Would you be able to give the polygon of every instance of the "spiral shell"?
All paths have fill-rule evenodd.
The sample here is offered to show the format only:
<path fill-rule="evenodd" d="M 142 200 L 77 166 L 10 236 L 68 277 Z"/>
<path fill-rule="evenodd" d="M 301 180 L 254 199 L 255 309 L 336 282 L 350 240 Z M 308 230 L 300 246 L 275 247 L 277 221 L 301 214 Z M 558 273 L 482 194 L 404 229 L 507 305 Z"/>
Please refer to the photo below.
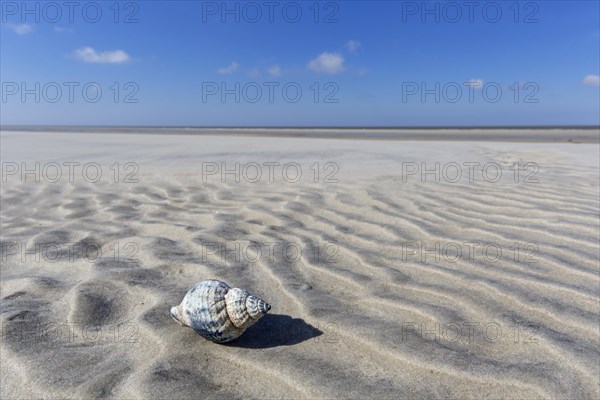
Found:
<path fill-rule="evenodd" d="M 201 336 L 214 342 L 221 343 L 232 341 L 240 336 L 244 331 L 255 323 L 270 310 L 271 306 L 262 300 L 239 288 L 230 288 L 226 283 L 216 280 L 204 280 L 188 291 L 180 305 L 171 308 L 170 313 L 171 317 L 182 325 L 191 327 Z"/>

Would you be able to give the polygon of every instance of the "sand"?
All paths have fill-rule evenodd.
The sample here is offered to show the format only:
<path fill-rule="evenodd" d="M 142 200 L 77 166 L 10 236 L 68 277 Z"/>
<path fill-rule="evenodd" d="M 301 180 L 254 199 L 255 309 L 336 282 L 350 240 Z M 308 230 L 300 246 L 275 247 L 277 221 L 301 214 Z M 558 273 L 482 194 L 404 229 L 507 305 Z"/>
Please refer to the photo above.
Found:
<path fill-rule="evenodd" d="M 203 135 L 224 137 L 231 136 L 270 137 L 278 138 L 285 137 L 356 139 L 368 140 L 457 141 L 488 141 L 535 142 L 539 143 L 556 142 L 587 143 L 600 143 L 600 133 L 598 128 L 593 126 L 577 127 L 499 127 L 489 128 L 481 127 L 449 128 L 419 127 L 407 128 L 378 127 L 374 128 L 326 127 L 315 128 L 265 127 L 242 128 L 236 127 L 141 127 L 131 126 L 123 127 L 101 126 L 4 126 L 3 131 L 13 131 L 65 133 L 115 133 L 119 134 L 130 133 L 154 134 Z"/>
<path fill-rule="evenodd" d="M 549 143 L 429 142 L 292 138 L 122 134 L 32 133 L 3 131 L 1 138 L 2 177 L 1 202 L 1 398 L 16 398 L 433 398 L 592 399 L 600 396 L 599 144 Z M 213 344 L 174 322 L 167 313 L 197 281 L 217 278 L 260 295 L 274 308 L 236 342 L 226 345 Z"/>

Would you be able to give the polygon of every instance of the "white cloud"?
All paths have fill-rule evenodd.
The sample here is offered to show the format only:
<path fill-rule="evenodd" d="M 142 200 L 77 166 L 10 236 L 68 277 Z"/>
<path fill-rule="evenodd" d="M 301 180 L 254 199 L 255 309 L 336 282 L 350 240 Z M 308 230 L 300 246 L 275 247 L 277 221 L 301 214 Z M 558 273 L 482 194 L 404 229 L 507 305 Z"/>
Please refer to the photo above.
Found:
<path fill-rule="evenodd" d="M 585 85 L 596 87 L 599 87 L 600 85 L 600 76 L 596 75 L 588 75 L 583 79 L 582 83 Z"/>
<path fill-rule="evenodd" d="M 316 58 L 310 61 L 308 65 L 308 68 L 318 73 L 335 74 L 344 71 L 344 58 L 340 54 L 334 53 L 324 52 Z"/>
<path fill-rule="evenodd" d="M 90 47 L 86 47 L 75 50 L 75 57 L 81 61 L 87 63 L 110 64 L 116 64 L 123 63 L 127 62 L 131 60 L 130 56 L 123 50 L 106 51 L 102 52 L 98 52 L 94 49 Z"/>
<path fill-rule="evenodd" d="M 223 75 L 235 73 L 239 68 L 239 64 L 234 61 L 226 67 L 219 68 L 217 71 L 218 73 Z"/>
<path fill-rule="evenodd" d="M 279 65 L 273 65 L 267 69 L 267 71 L 270 75 L 274 77 L 278 77 L 281 76 L 282 72 L 282 71 Z"/>
<path fill-rule="evenodd" d="M 25 23 L 19 24 L 8 23 L 7 22 L 6 27 L 11 30 L 18 35 L 25 35 L 30 33 L 34 30 L 33 29 L 30 25 Z"/>
<path fill-rule="evenodd" d="M 352 53 L 356 52 L 361 45 L 362 44 L 358 41 L 354 40 L 349 40 L 345 45 L 349 52 Z"/>
<path fill-rule="evenodd" d="M 485 82 L 481 79 L 472 79 L 466 82 L 465 83 L 465 84 L 476 89 L 480 89 L 483 87 L 484 83 Z"/>

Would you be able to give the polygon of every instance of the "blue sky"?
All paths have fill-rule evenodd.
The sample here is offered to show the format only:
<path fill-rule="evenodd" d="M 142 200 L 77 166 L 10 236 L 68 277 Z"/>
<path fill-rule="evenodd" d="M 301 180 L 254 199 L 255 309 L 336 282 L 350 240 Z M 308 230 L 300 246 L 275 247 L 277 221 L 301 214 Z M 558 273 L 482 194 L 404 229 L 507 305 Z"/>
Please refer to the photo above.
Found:
<path fill-rule="evenodd" d="M 251 126 L 350 126 L 547 125 L 596 125 L 600 123 L 600 10 L 598 1 L 481 1 L 471 7 L 470 2 L 355 1 L 249 2 L 154 1 L 122 2 L 76 2 L 72 9 L 63 2 L 29 2 L 24 10 L 22 2 L 2 1 L 0 68 L 2 85 L 1 124 L 24 124 Z"/>

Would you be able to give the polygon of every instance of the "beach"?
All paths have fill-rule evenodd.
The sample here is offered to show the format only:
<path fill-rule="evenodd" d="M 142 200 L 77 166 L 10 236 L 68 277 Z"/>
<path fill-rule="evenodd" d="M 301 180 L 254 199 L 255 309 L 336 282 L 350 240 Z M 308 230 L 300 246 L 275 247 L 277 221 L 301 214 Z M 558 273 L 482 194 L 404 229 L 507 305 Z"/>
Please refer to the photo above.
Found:
<path fill-rule="evenodd" d="M 596 133 L 585 132 L 581 144 L 551 139 L 555 133 L 541 133 L 542 140 L 515 141 L 513 136 L 481 141 L 490 132 L 477 132 L 477 139 L 457 133 L 448 141 L 438 132 L 428 141 L 293 137 L 258 134 L 228 135 L 208 134 L 33 132 L 2 130 L 0 155 L 2 159 L 0 313 L 2 326 L 0 391 L 5 399 L 46 398 L 298 398 L 591 399 L 600 397 L 600 218 L 599 147 Z M 270 312 L 234 342 L 224 345 L 212 343 L 172 320 L 168 313 L 192 286 L 205 279 L 218 279 L 257 294 L 273 306 Z"/>

